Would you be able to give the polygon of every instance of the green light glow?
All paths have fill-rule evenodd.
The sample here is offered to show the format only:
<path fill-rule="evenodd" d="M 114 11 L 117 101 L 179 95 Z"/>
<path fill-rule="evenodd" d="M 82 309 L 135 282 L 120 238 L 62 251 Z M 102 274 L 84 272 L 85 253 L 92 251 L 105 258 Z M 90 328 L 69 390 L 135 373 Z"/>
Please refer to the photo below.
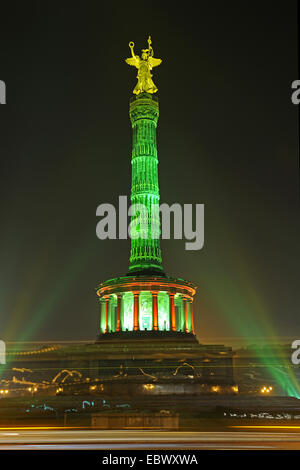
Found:
<path fill-rule="evenodd" d="M 122 321 L 122 330 L 124 330 L 128 329 L 129 331 L 133 331 L 134 323 L 134 297 L 132 293 L 127 291 L 124 295 L 123 293 L 122 311 L 121 315 Z"/>
<path fill-rule="evenodd" d="M 132 159 L 132 173 L 131 204 L 136 207 L 141 204 L 147 208 L 147 215 L 137 211 L 136 216 L 132 216 L 130 226 L 133 233 L 139 237 L 131 238 L 131 247 L 129 272 L 136 273 L 148 271 L 152 271 L 163 272 L 159 238 L 160 234 L 160 222 L 158 210 L 152 210 L 152 206 L 159 207 L 158 165 L 156 139 L 156 128 L 159 114 L 158 101 L 148 93 L 142 93 L 130 102 L 130 116 L 133 132 Z"/>
<path fill-rule="evenodd" d="M 139 320 L 140 330 L 152 330 L 152 296 L 151 292 L 144 291 L 146 292 L 141 292 L 139 296 Z"/>
<path fill-rule="evenodd" d="M 114 294 L 112 294 L 109 299 L 108 308 L 108 331 L 116 331 L 116 316 L 117 300 L 117 296 Z"/>
<path fill-rule="evenodd" d="M 239 248 L 241 241 L 237 240 L 235 235 L 219 213 L 217 218 L 221 223 L 221 228 L 217 227 L 221 240 L 226 240 L 228 259 L 225 258 L 222 265 L 216 251 L 214 260 L 212 253 L 208 265 L 203 261 L 201 282 L 204 294 L 208 294 L 210 298 L 206 309 L 206 318 L 209 318 L 209 308 L 216 309 L 221 320 L 225 318 L 230 326 L 234 336 L 241 337 L 248 343 L 251 337 L 251 342 L 255 343 L 255 338 L 263 338 L 266 345 L 280 343 L 280 338 L 273 323 L 271 309 L 266 303 L 256 278 L 251 277 L 250 273 L 256 272 L 246 254 L 246 249 L 243 254 Z M 280 354 L 278 348 L 270 346 L 268 355 L 266 357 L 264 349 L 256 346 L 256 356 L 261 366 L 266 368 L 270 376 L 279 387 L 282 394 L 300 398 L 300 385 L 297 381 L 293 370 L 294 366 Z M 226 262 L 232 265 L 232 273 L 236 273 L 235 277 L 229 277 Z M 218 266 L 217 271 L 213 266 Z"/>
<path fill-rule="evenodd" d="M 170 314 L 169 301 L 169 297 L 167 293 L 165 292 L 159 292 L 157 297 L 158 307 L 158 324 L 159 330 L 163 331 L 165 330 L 169 331 L 170 329 Z"/>
<path fill-rule="evenodd" d="M 175 298 L 175 311 L 176 325 L 176 329 L 179 331 L 184 331 L 185 329 L 185 319 L 184 306 L 184 302 L 182 296 L 176 293 Z"/>
<path fill-rule="evenodd" d="M 66 293 L 71 295 L 74 283 L 86 270 L 94 255 L 93 250 L 86 250 L 82 249 L 88 245 L 89 235 L 78 248 L 78 255 L 71 258 L 57 277 L 56 282 L 48 289 L 44 293 L 45 267 L 53 255 L 55 247 L 46 245 L 38 255 L 35 263 L 33 263 L 24 282 L 24 287 L 15 298 L 15 307 L 11 313 L 11 320 L 7 327 L 3 333 L 3 337 L 8 340 L 12 337 L 14 341 L 19 341 L 18 351 L 22 347 L 22 343 L 33 339 L 34 335 L 37 335 L 39 329 L 51 316 L 62 300 Z M 24 323 L 23 318 L 29 316 L 29 312 L 31 317 L 31 322 Z M 38 296 L 39 291 L 43 290 L 43 296 Z"/>
<path fill-rule="evenodd" d="M 100 304 L 100 332 L 103 333 L 105 332 L 106 325 L 105 324 L 105 299 L 101 299 Z"/>
<path fill-rule="evenodd" d="M 192 331 L 193 327 L 192 325 L 192 321 L 191 306 L 189 302 L 187 304 L 187 325 L 188 331 Z"/>

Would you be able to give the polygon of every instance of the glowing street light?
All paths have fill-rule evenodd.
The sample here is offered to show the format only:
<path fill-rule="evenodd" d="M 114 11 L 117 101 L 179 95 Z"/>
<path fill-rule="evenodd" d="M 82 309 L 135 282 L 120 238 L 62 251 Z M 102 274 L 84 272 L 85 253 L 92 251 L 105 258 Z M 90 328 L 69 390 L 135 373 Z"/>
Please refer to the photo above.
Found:
<path fill-rule="evenodd" d="M 263 386 L 262 388 L 261 386 L 260 393 L 265 394 L 270 394 L 272 392 L 273 388 L 272 386 Z"/>

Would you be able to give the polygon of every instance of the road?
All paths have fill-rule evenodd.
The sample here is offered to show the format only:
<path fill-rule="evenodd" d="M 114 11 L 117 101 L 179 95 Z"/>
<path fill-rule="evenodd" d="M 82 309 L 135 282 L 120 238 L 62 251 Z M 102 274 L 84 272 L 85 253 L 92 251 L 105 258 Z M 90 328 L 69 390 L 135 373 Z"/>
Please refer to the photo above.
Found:
<path fill-rule="evenodd" d="M 96 449 L 100 450 L 111 449 L 122 449 L 133 450 L 144 449 L 148 450 L 161 449 L 262 449 L 271 450 L 275 449 L 288 450 L 300 450 L 300 430 L 290 428 L 286 430 L 278 428 L 276 432 L 252 429 L 246 430 L 228 430 L 228 432 L 198 432 L 135 430 L 100 430 L 45 428 L 30 429 L 12 428 L 0 428 L 0 450 L 65 449 Z"/>

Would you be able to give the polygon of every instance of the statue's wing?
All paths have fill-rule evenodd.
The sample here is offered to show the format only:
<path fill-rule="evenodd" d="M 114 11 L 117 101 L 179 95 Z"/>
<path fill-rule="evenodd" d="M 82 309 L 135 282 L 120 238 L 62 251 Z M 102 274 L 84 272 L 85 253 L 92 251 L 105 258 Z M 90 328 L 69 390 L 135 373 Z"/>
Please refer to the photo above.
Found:
<path fill-rule="evenodd" d="M 139 63 L 139 57 L 137 56 L 136 56 L 129 58 L 125 59 L 126 63 L 130 65 L 131 66 L 133 66 L 138 67 Z"/>
<path fill-rule="evenodd" d="M 150 64 L 151 68 L 155 67 L 161 64 L 162 60 L 160 59 L 155 58 L 151 57 L 148 58 L 148 63 Z"/>

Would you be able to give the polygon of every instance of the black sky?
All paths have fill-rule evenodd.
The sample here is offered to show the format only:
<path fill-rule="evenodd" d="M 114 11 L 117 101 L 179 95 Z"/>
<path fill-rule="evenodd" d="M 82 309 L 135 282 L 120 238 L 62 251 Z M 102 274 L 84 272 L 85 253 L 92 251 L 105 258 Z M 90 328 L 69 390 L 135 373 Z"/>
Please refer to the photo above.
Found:
<path fill-rule="evenodd" d="M 300 279 L 299 217 L 298 108 L 291 103 L 291 82 L 298 78 L 296 2 L 250 1 L 146 2 L 71 2 L 63 1 L 11 2 L 1 16 L 0 41 L 0 77 L 7 85 L 7 104 L 1 107 L 1 151 L 0 314 L 0 337 L 8 340 L 93 339 L 98 331 L 99 313 L 95 290 L 97 282 L 127 273 L 129 241 L 101 241 L 96 238 L 96 207 L 103 202 L 116 203 L 119 195 L 130 195 L 130 172 L 131 128 L 128 113 L 129 100 L 136 82 L 136 72 L 123 61 L 130 54 L 128 43 L 134 40 L 137 52 L 146 46 L 146 39 L 151 33 L 155 55 L 163 59 L 162 65 L 154 71 L 154 80 L 159 89 L 160 115 L 158 131 L 159 171 L 161 202 L 205 203 L 205 248 L 197 252 L 185 252 L 183 240 L 162 242 L 165 269 L 170 274 L 192 280 L 199 286 L 195 309 L 198 338 L 207 338 L 271 333 L 280 336 L 294 336 L 299 329 Z"/>

